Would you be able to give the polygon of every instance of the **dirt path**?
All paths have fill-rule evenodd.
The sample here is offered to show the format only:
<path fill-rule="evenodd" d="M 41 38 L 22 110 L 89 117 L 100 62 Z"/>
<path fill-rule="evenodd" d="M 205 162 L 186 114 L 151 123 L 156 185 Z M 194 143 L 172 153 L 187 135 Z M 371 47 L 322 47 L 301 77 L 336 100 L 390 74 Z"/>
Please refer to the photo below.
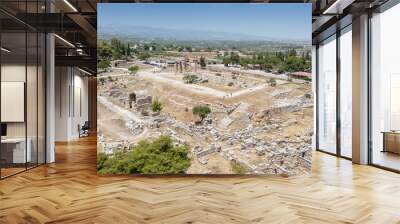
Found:
<path fill-rule="evenodd" d="M 188 91 L 200 94 L 213 96 L 215 97 L 219 97 L 221 98 L 227 95 L 227 93 L 222 91 L 216 90 L 211 88 L 198 85 L 194 84 L 187 84 L 182 81 L 168 78 L 162 76 L 161 74 L 157 73 L 153 73 L 145 71 L 138 73 L 138 76 L 142 77 L 149 80 L 149 79 L 157 82 L 164 83 L 170 85 L 172 85 L 181 89 L 184 89 Z"/>
<path fill-rule="evenodd" d="M 102 104 L 108 109 L 113 112 L 119 115 L 125 120 L 127 121 L 132 120 L 136 122 L 142 123 L 146 123 L 147 121 L 144 120 L 138 116 L 134 113 L 119 106 L 115 104 L 110 101 L 105 97 L 101 96 L 97 96 L 98 102 Z"/>
<path fill-rule="evenodd" d="M 198 84 L 187 84 L 182 81 L 168 78 L 163 76 L 162 73 L 155 73 L 144 71 L 137 73 L 137 75 L 143 78 L 150 80 L 167 84 L 182 89 L 195 93 L 205 95 L 209 95 L 214 97 L 225 98 L 231 98 L 254 92 L 265 88 L 269 84 L 263 84 L 258 86 L 240 90 L 235 92 L 227 92 L 219 90 L 214 89 L 209 87 L 197 85 Z M 163 74 L 169 74 L 168 72 Z"/>
<path fill-rule="evenodd" d="M 260 85 L 253 87 L 245 89 L 240 90 L 232 93 L 232 97 L 236 97 L 246 94 L 261 90 L 261 89 L 265 88 L 270 84 L 263 84 L 261 85 Z"/>
<path fill-rule="evenodd" d="M 148 121 L 141 118 L 132 112 L 121 107 L 111 102 L 104 97 L 102 96 L 98 96 L 97 98 L 99 103 L 100 103 L 109 110 L 119 115 L 123 120 L 127 121 L 132 120 L 139 123 L 147 123 Z M 144 127 L 142 132 L 139 134 L 132 137 L 126 138 L 126 136 L 124 137 L 124 135 L 120 133 L 118 134 L 123 138 L 121 139 L 128 139 L 131 141 L 139 140 L 145 137 L 149 134 L 149 132 L 148 128 Z"/>

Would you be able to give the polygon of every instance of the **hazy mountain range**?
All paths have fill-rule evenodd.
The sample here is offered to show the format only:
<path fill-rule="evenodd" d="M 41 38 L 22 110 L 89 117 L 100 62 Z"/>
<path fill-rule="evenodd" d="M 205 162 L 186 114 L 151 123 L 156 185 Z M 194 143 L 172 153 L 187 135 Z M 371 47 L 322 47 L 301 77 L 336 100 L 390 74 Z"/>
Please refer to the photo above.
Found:
<path fill-rule="evenodd" d="M 308 43 L 311 41 L 303 40 L 296 40 L 290 39 L 284 40 L 277 38 L 260 36 L 248 34 L 228 32 L 205 31 L 201 30 L 185 30 L 175 29 L 161 28 L 138 26 L 128 26 L 130 25 L 122 26 L 105 25 L 101 26 L 99 24 L 98 30 L 98 34 L 101 39 L 106 39 L 116 37 L 116 38 L 131 39 L 161 39 L 166 40 L 189 41 L 219 41 L 223 40 L 228 41 L 270 41 L 287 42 Z"/>

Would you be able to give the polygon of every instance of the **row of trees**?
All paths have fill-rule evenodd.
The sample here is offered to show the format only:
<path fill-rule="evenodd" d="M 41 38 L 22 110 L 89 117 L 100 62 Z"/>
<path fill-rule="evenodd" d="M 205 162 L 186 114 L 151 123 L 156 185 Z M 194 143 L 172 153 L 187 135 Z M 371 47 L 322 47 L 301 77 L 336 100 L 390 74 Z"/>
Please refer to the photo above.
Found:
<path fill-rule="evenodd" d="M 241 56 L 237 53 L 231 52 L 231 55 L 226 56 L 222 59 L 225 66 L 232 64 L 240 65 L 244 67 L 255 66 L 262 70 L 275 70 L 279 72 L 311 71 L 311 59 L 309 53 L 303 53 L 303 55 L 298 56 L 294 49 L 287 52 L 265 53 L 261 53 L 255 54 L 250 57 L 245 56 Z"/>
<path fill-rule="evenodd" d="M 97 51 L 98 59 L 103 60 L 115 60 L 122 59 L 124 55 L 125 56 L 129 55 L 130 53 L 130 49 L 129 44 L 126 45 L 119 40 L 117 39 L 112 39 L 110 42 L 102 41 L 98 44 Z"/>
<path fill-rule="evenodd" d="M 273 52 L 256 53 L 251 56 L 241 56 L 235 52 L 222 56 L 222 63 L 226 65 L 231 64 L 240 65 L 244 67 L 252 66 L 262 70 L 274 70 L 280 72 L 311 71 L 311 59 L 310 52 L 306 51 L 299 55 L 297 53 L 295 49 L 291 49 L 285 52 Z M 142 45 L 136 49 L 131 49 L 130 43 L 125 43 L 115 38 L 108 41 L 103 41 L 98 44 L 98 66 L 100 69 L 104 69 L 110 66 L 110 60 L 126 59 L 135 55 L 140 60 L 146 60 L 151 57 L 152 53 L 150 52 L 160 51 L 164 50 L 164 47 L 154 44 L 146 44 Z M 206 63 L 205 58 L 201 57 L 199 61 L 201 68 L 206 68 Z M 171 45 L 172 48 L 177 48 L 178 46 Z"/>
<path fill-rule="evenodd" d="M 129 43 L 124 43 L 118 39 L 114 38 L 109 41 L 102 41 L 98 43 L 97 51 L 98 63 L 98 68 L 101 69 L 105 69 L 111 66 L 110 61 L 113 60 L 126 59 L 131 56 L 135 52 L 131 48 Z"/>

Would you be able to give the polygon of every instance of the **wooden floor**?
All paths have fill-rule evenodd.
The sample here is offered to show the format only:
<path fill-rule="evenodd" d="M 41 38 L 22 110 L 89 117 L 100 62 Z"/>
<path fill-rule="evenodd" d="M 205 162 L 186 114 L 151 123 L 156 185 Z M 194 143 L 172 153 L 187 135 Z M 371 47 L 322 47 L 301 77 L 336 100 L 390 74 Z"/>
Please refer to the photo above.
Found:
<path fill-rule="evenodd" d="M 389 152 L 382 152 L 379 150 L 375 150 L 373 156 L 373 160 L 374 164 L 375 164 L 393 169 L 398 170 L 400 170 L 400 155 L 398 154 L 393 153 Z"/>
<path fill-rule="evenodd" d="M 11 175 L 25 171 L 26 170 L 25 166 L 24 168 L 16 168 L 10 167 L 12 168 L 6 167 L 8 168 L 0 168 L 1 174 L 2 179 L 4 177 L 11 176 Z"/>
<path fill-rule="evenodd" d="M 214 223 L 314 223 L 400 223 L 400 175 L 372 167 L 353 165 L 348 161 L 320 153 L 314 153 L 312 175 L 288 178 L 278 177 L 169 177 L 162 178 L 136 177 L 97 177 L 96 172 L 96 139 L 92 137 L 81 141 L 68 144 L 57 145 L 57 163 L 37 168 L 0 181 L 0 223 L 148 223 Z"/>

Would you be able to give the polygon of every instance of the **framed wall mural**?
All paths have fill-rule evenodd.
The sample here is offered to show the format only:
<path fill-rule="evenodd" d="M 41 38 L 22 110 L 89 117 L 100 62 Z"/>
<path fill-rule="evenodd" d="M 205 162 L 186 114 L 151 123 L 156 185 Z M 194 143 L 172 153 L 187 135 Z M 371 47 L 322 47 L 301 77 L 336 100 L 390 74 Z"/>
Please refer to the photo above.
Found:
<path fill-rule="evenodd" d="M 311 167 L 311 144 L 313 132 L 313 96 L 311 82 L 311 4 L 253 4 L 245 3 L 191 4 L 187 3 L 171 4 L 122 4 L 99 3 L 98 10 L 98 144 L 97 168 L 100 175 L 121 174 L 259 174 L 292 175 L 308 173 Z"/>

